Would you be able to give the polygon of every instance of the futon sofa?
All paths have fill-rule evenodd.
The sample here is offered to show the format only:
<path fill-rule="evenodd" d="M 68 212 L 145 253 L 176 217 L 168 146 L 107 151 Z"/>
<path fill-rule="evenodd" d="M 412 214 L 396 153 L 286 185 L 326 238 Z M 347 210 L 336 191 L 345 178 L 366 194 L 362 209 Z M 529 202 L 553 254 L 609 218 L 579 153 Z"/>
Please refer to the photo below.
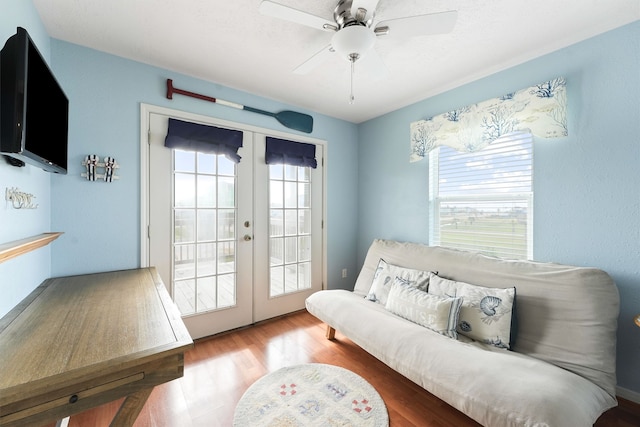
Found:
<path fill-rule="evenodd" d="M 336 330 L 390 367 L 484 426 L 534 426 L 573 427 L 593 425 L 600 415 L 617 404 L 615 393 L 616 378 L 615 367 L 617 316 L 619 312 L 619 296 L 616 286 L 608 274 L 598 269 L 528 261 L 509 261 L 468 252 L 405 242 L 375 240 L 369 249 L 353 290 L 322 290 L 311 295 L 306 301 L 307 311 L 327 324 L 327 337 L 334 340 Z"/>

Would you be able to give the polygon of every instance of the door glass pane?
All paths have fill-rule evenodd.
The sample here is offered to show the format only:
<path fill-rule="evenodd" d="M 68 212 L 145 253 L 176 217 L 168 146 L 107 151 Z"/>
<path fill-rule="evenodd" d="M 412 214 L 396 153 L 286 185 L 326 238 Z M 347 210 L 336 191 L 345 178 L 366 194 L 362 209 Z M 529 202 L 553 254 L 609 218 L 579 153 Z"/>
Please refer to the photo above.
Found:
<path fill-rule="evenodd" d="M 270 211 L 270 236 L 273 237 L 284 236 L 284 225 L 283 210 L 274 209 Z"/>
<path fill-rule="evenodd" d="M 284 239 L 280 238 L 271 238 L 270 241 L 270 265 L 284 265 Z"/>
<path fill-rule="evenodd" d="M 217 308 L 217 297 L 216 276 L 210 276 L 197 279 L 197 294 L 198 302 L 197 306 L 199 312 L 212 310 Z"/>
<path fill-rule="evenodd" d="M 298 183 L 298 207 L 303 208 L 310 208 L 310 187 L 309 183 Z"/>
<path fill-rule="evenodd" d="M 197 153 L 174 150 L 173 239 L 173 286 L 174 300 L 183 315 L 191 315 L 236 305 L 236 254 L 235 247 L 236 225 L 236 165 L 224 157 L 213 154 Z"/>
<path fill-rule="evenodd" d="M 298 238 L 298 261 L 309 261 L 311 258 L 311 236 L 302 236 Z"/>
<path fill-rule="evenodd" d="M 204 153 L 197 153 L 198 170 L 200 173 L 204 173 L 215 174 L 217 169 L 217 157 L 219 157 L 214 154 Z"/>
<path fill-rule="evenodd" d="M 311 234 L 311 213 L 310 209 L 300 209 L 298 212 L 298 232 L 301 234 Z"/>
<path fill-rule="evenodd" d="M 288 209 L 284 211 L 284 229 L 285 235 L 296 235 L 298 228 L 298 213 L 296 209 Z"/>
<path fill-rule="evenodd" d="M 216 156 L 218 161 L 218 175 L 225 176 L 236 176 L 236 170 L 235 163 L 228 159 L 224 156 Z"/>
<path fill-rule="evenodd" d="M 193 174 L 176 173 L 174 179 L 175 207 L 195 207 L 196 191 L 195 178 Z"/>
<path fill-rule="evenodd" d="M 174 153 L 174 170 L 177 172 L 195 172 L 195 152 L 180 151 L 176 150 Z"/>
<path fill-rule="evenodd" d="M 297 208 L 297 187 L 295 182 L 284 182 L 284 199 L 285 203 L 284 204 L 285 208 Z"/>
<path fill-rule="evenodd" d="M 188 280 L 174 280 L 174 294 L 173 298 L 182 315 L 195 314 L 195 279 L 190 279 Z"/>
<path fill-rule="evenodd" d="M 218 243 L 218 273 L 230 273 L 235 272 L 235 242 L 231 241 L 229 242 L 224 242 Z"/>
<path fill-rule="evenodd" d="M 229 307 L 235 305 L 236 297 L 236 289 L 235 285 L 236 281 L 236 275 L 233 273 L 218 276 L 218 296 L 217 303 L 219 308 Z"/>
<path fill-rule="evenodd" d="M 200 208 L 216 208 L 216 197 L 217 193 L 216 182 L 216 175 L 198 175 L 197 180 L 197 206 Z"/>
<path fill-rule="evenodd" d="M 235 208 L 235 177 L 222 177 L 218 176 L 218 207 L 225 208 Z"/>
<path fill-rule="evenodd" d="M 277 266 L 270 269 L 270 297 L 278 296 L 284 294 L 284 266 Z"/>
<path fill-rule="evenodd" d="M 270 185 L 270 208 L 282 208 L 284 205 L 284 200 L 283 181 L 277 180 L 271 180 Z"/>
<path fill-rule="evenodd" d="M 289 264 L 297 262 L 297 237 L 288 237 L 283 240 L 285 240 L 285 263 Z"/>
<path fill-rule="evenodd" d="M 269 228 L 270 234 L 269 238 L 270 262 L 270 297 L 276 296 L 311 288 L 310 270 L 311 260 L 311 188 L 310 183 L 311 175 L 310 168 L 285 165 L 270 165 L 269 204 L 270 208 Z"/>
<path fill-rule="evenodd" d="M 197 212 L 197 223 L 198 241 L 214 241 L 216 238 L 216 209 L 198 209 Z"/>
<path fill-rule="evenodd" d="M 195 253 L 195 245 L 191 244 L 174 245 L 174 276 L 176 280 L 196 277 L 195 270 L 196 266 Z"/>
<path fill-rule="evenodd" d="M 193 242 L 195 238 L 195 209 L 174 209 L 174 242 L 176 243 Z"/>
<path fill-rule="evenodd" d="M 215 243 L 205 243 L 197 245 L 198 256 L 197 263 L 197 274 L 199 277 L 206 276 L 211 276 L 216 274 L 217 252 Z"/>
<path fill-rule="evenodd" d="M 234 239 L 235 233 L 235 210 L 229 209 L 218 209 L 218 240 L 225 240 Z"/>

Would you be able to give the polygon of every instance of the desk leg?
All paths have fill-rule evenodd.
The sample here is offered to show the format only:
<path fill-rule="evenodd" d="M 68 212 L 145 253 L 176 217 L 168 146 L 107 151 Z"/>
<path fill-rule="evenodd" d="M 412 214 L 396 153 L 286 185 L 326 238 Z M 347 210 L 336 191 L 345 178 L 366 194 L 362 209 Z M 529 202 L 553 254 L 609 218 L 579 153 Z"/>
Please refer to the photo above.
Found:
<path fill-rule="evenodd" d="M 109 427 L 128 427 L 132 426 L 145 404 L 154 387 L 149 387 L 149 388 L 141 390 L 126 397 L 123 403 L 116 414 Z"/>

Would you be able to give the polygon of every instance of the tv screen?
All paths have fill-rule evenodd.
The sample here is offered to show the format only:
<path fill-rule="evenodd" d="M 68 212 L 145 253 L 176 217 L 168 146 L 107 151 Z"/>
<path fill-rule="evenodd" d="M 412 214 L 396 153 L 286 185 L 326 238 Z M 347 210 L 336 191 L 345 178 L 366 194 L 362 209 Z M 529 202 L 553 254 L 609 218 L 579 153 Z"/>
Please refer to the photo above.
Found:
<path fill-rule="evenodd" d="M 26 162 L 50 172 L 67 174 L 68 103 L 68 99 L 25 29 L 19 27 L 16 34 L 9 38 L 0 53 L 0 152 L 22 162 Z"/>

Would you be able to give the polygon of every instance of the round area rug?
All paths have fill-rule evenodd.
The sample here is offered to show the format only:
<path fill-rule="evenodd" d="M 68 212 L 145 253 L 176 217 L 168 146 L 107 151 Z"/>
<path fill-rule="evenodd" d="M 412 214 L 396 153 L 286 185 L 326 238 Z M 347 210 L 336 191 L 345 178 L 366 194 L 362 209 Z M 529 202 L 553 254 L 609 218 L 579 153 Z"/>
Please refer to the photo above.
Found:
<path fill-rule="evenodd" d="M 258 426 L 281 427 L 308 426 L 353 426 L 388 427 L 389 421 L 386 406 L 377 391 L 363 378 L 344 368 L 325 364 L 304 364 L 282 368 L 261 378 L 251 385 L 241 398 L 235 410 L 233 426 L 237 427 Z"/>

